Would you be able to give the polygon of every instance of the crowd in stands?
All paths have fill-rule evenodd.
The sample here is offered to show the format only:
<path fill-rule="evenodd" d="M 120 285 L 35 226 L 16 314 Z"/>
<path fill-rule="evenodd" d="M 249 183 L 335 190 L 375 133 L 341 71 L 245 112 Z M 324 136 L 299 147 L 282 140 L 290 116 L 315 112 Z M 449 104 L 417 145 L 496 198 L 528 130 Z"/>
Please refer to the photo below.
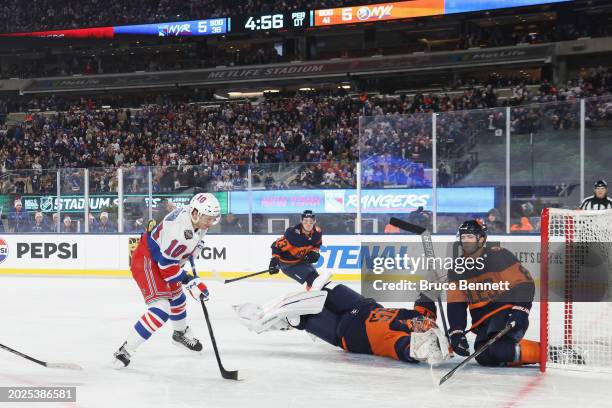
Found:
<path fill-rule="evenodd" d="M 116 193 L 118 185 L 116 167 L 123 167 L 124 192 L 136 194 L 148 192 L 148 166 L 152 166 L 153 193 L 191 192 L 195 189 L 221 191 L 246 189 L 249 183 L 247 168 L 251 168 L 253 189 L 311 188 L 345 188 L 355 186 L 355 162 L 361 159 L 364 188 L 399 187 L 427 187 L 431 185 L 431 112 L 441 112 L 437 119 L 439 186 L 452 186 L 478 165 L 478 158 L 469 154 L 471 148 L 505 126 L 505 109 L 465 110 L 512 105 L 512 133 L 525 134 L 540 129 L 565 129 L 578 127 L 577 98 L 601 96 L 599 100 L 588 100 L 587 126 L 602 120 L 612 120 L 612 97 L 606 98 L 612 88 L 612 76 L 608 68 L 581 70 L 577 78 L 565 84 L 557 85 L 544 81 L 538 86 L 516 86 L 508 100 L 500 101 L 492 84 L 470 88 L 458 97 L 441 94 L 417 94 L 413 96 L 366 97 L 334 96 L 312 93 L 299 93 L 292 97 L 269 97 L 254 101 L 224 102 L 215 105 L 175 103 L 120 109 L 99 109 L 90 99 L 64 111 L 29 113 L 22 123 L 0 125 L 0 194 L 15 197 L 30 194 L 53 194 L 57 185 L 56 169 L 60 169 L 62 194 L 82 194 L 84 190 L 83 169 L 88 167 L 90 194 Z M 360 141 L 359 118 L 363 115 L 372 117 L 363 121 Z M 549 102 L 542 105 L 530 105 L 537 102 Z M 27 224 L 35 225 L 35 216 Z"/>
<path fill-rule="evenodd" d="M 602 13 L 568 15 L 566 11 L 555 21 L 539 21 L 528 24 L 492 25 L 479 26 L 468 21 L 451 38 L 437 39 L 433 31 L 430 40 L 420 29 L 411 34 L 408 29 L 406 40 L 399 44 L 395 41 L 364 44 L 360 41 L 350 41 L 343 47 L 311 47 L 301 56 L 283 54 L 273 40 L 251 44 L 239 43 L 231 47 L 222 42 L 219 46 L 200 43 L 165 43 L 170 46 L 132 44 L 128 47 L 113 48 L 92 46 L 88 52 L 63 48 L 37 56 L 25 54 L 17 58 L 11 54 L 0 56 L 0 78 L 23 78 L 124 73 L 139 71 L 155 72 L 159 71 L 276 63 L 297 59 L 315 60 L 337 58 L 369 57 L 375 55 L 391 55 L 468 49 L 554 42 L 589 37 L 612 36 L 608 14 Z M 263 14 L 276 10 L 290 11 L 324 7 L 336 7 L 348 4 L 371 3 L 366 1 L 332 0 L 305 1 L 301 0 L 234 0 L 226 1 L 210 0 L 178 2 L 167 0 L 137 0 L 129 3 L 124 0 L 93 0 L 79 8 L 64 1 L 36 0 L 26 3 L 16 0 L 7 0 L 0 7 L 0 32 L 31 31 L 52 29 L 154 22 L 234 15 Z"/>
<path fill-rule="evenodd" d="M 187 20 L 235 15 L 261 14 L 281 10 L 286 11 L 319 8 L 338 7 L 348 4 L 363 4 L 367 1 L 329 0 L 316 0 L 312 1 L 298 0 L 193 0 L 182 1 L 164 0 L 90 0 L 82 4 L 61 0 L 35 0 L 25 3 L 19 0 L 5 0 L 0 7 L 0 32 L 38 31 L 64 28 L 79 28 Z"/>
<path fill-rule="evenodd" d="M 17 60 L 11 57 L 0 58 L 0 78 L 23 78 L 123 73 L 130 73 L 139 71 L 150 72 L 191 69 L 213 68 L 219 66 L 255 65 L 284 62 L 288 59 L 280 56 L 272 43 L 265 43 L 239 49 L 235 47 L 229 48 L 208 47 L 201 50 L 193 50 L 189 48 L 182 48 L 153 52 L 139 49 L 135 46 L 135 52 L 106 52 L 98 55 L 66 54 L 51 55 L 38 59 Z"/>
<path fill-rule="evenodd" d="M 262 15 L 271 12 L 331 8 L 349 5 L 371 4 L 373 2 L 362 0 L 195 0 L 180 1 L 164 0 L 93 0 L 77 5 L 67 0 L 34 0 L 27 2 L 16 0 L 4 0 L 0 6 L 0 32 L 15 32 L 122 25 L 185 20 L 242 15 Z M 599 16 L 585 15 L 567 22 L 562 21 L 559 25 L 559 37 L 568 38 L 600 35 L 602 30 L 610 30 L 604 25 L 593 24 L 593 19 Z M 493 27 L 489 29 L 471 29 L 464 40 L 469 46 L 485 41 L 497 44 L 513 35 Z M 515 40 L 530 41 L 526 38 L 516 38 Z"/>
<path fill-rule="evenodd" d="M 487 85 L 466 90 L 462 95 L 452 97 L 445 94 L 417 94 L 413 96 L 352 98 L 348 96 L 328 96 L 311 93 L 300 93 L 290 98 L 266 98 L 256 102 L 225 102 L 215 105 L 176 103 L 149 105 L 136 109 L 99 109 L 89 103 L 54 113 L 32 113 L 20 124 L 0 127 L 0 170 L 31 169 L 36 173 L 1 183 L 3 192 L 45 191 L 55 186 L 41 177 L 42 169 L 159 166 L 153 177 L 154 191 L 165 192 L 180 190 L 182 186 L 205 185 L 221 190 L 246 188 L 246 165 L 258 166 L 267 163 L 312 163 L 284 182 L 288 185 L 318 185 L 339 186 L 354 185 L 354 173 L 351 169 L 360 151 L 367 173 L 366 185 L 427 185 L 422 168 L 431 168 L 431 117 L 430 112 L 439 112 L 437 126 L 439 157 L 464 160 L 462 156 L 475 142 L 474 136 L 505 127 L 504 110 L 465 111 L 500 106 L 494 87 Z M 612 88 L 612 75 L 607 68 L 582 70 L 577 79 L 558 87 L 545 81 L 538 87 L 516 86 L 506 102 L 513 106 L 512 123 L 514 132 L 525 133 L 545 122 L 555 128 L 577 127 L 576 105 L 568 103 L 547 104 L 548 108 L 526 105 L 537 102 L 573 101 L 581 97 L 609 95 Z M 110 170 L 102 170 L 90 183 L 91 191 L 115 191 L 117 183 Z M 610 115 L 611 107 L 608 102 L 589 109 L 589 122 Z M 266 181 L 262 169 L 253 173 L 257 183 L 272 189 L 275 182 Z M 145 187 L 135 184 L 142 177 L 134 177 L 123 184 L 132 191 Z M 359 117 L 363 115 L 373 118 L 363 122 L 362 138 L 359 142 Z M 446 174 L 449 163 L 440 164 Z"/>

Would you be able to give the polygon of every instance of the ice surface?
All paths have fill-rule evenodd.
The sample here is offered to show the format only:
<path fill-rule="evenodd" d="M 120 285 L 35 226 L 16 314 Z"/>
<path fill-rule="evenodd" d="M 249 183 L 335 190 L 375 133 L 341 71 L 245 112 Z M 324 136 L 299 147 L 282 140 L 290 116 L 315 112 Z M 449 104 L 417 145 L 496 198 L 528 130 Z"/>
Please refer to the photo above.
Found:
<path fill-rule="evenodd" d="M 163 328 L 139 349 L 127 370 L 114 370 L 111 365 L 112 355 L 145 308 L 136 285 L 129 279 L 0 277 L 0 342 L 43 360 L 76 362 L 85 368 L 80 372 L 46 369 L 0 349 L 0 386 L 77 386 L 77 403 L 15 404 L 20 407 L 156 407 L 266 407 L 332 407 L 336 408 L 429 407 L 437 408 L 476 407 L 610 407 L 612 396 L 612 375 L 552 370 L 543 375 L 534 367 L 493 369 L 471 364 L 441 388 L 433 386 L 432 376 L 439 378 L 461 360 L 455 358 L 432 370 L 427 365 L 412 365 L 378 357 L 348 354 L 321 341 L 313 342 L 306 333 L 297 331 L 263 333 L 259 335 L 247 331 L 233 314 L 232 305 L 249 301 L 262 303 L 274 296 L 296 290 L 294 282 L 264 282 L 244 281 L 225 285 L 217 281 L 210 282 L 211 300 L 208 305 L 224 365 L 228 369 L 247 369 L 250 375 L 244 382 L 221 380 L 211 347 L 200 304 L 188 298 L 189 325 L 205 346 L 203 355 L 191 354 L 170 345 L 171 325 Z M 537 322 L 531 327 L 527 337 L 537 339 Z"/>

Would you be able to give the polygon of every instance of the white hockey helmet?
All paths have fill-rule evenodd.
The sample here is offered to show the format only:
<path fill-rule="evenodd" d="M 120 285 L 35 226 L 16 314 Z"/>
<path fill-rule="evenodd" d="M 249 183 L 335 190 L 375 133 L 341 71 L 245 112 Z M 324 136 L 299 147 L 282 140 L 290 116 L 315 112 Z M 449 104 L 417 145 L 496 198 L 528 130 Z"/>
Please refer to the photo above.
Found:
<path fill-rule="evenodd" d="M 202 215 L 210 216 L 215 218 L 213 225 L 218 223 L 220 219 L 221 214 L 221 210 L 220 203 L 214 195 L 210 193 L 197 193 L 191 200 L 189 204 L 189 212 L 193 220 L 194 217 L 193 212 L 196 209 L 198 214 L 194 222 L 196 222 L 198 217 Z"/>

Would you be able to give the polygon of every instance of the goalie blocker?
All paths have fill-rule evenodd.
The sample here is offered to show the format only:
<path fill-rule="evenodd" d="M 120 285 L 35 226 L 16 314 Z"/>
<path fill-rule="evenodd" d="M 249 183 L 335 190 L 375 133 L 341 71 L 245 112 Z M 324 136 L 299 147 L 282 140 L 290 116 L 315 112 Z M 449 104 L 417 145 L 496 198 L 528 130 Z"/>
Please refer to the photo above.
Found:
<path fill-rule="evenodd" d="M 234 307 L 243 324 L 257 333 L 269 330 L 286 329 L 291 327 L 308 332 L 334 346 L 340 347 L 349 352 L 382 356 L 413 363 L 420 361 L 439 362 L 447 357 L 449 348 L 445 335 L 435 324 L 436 310 L 434 303 L 423 296 L 415 304 L 415 309 L 385 308 L 373 299 L 366 298 L 344 285 L 327 284 L 322 290 L 302 291 L 287 295 L 261 306 L 250 303 L 246 303 Z"/>

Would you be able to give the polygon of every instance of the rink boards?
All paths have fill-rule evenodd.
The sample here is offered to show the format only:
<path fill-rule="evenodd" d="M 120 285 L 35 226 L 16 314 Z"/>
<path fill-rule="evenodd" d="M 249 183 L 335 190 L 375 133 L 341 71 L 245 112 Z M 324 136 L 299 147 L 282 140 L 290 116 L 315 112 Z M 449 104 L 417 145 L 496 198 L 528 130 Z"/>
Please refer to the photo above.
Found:
<path fill-rule="evenodd" d="M 0 238 L 0 275 L 32 275 L 98 277 L 129 277 L 130 256 L 138 241 L 140 236 L 120 235 L 70 235 L 66 234 L 32 235 L 20 235 L 2 234 Z M 270 257 L 270 245 L 278 236 L 268 234 L 264 235 L 209 235 L 206 240 L 207 246 L 195 263 L 202 276 L 227 279 L 249 272 L 255 272 L 267 269 Z M 398 245 L 404 245 L 409 254 L 422 255 L 422 244 L 419 236 L 369 235 L 326 235 L 321 250 L 321 257 L 315 266 L 318 270 L 330 270 L 336 280 L 349 281 L 359 281 L 361 274 L 360 256 L 362 245 L 369 244 L 369 252 L 389 255 Z M 535 276 L 539 274 L 539 236 L 490 236 L 488 241 L 504 241 L 503 246 L 512 246 L 519 259 Z M 432 238 L 437 243 L 451 245 L 457 239 L 450 235 L 437 235 Z M 282 274 L 272 276 L 264 274 L 259 279 L 286 279 Z M 439 250 L 436 255 L 442 255 Z"/>

